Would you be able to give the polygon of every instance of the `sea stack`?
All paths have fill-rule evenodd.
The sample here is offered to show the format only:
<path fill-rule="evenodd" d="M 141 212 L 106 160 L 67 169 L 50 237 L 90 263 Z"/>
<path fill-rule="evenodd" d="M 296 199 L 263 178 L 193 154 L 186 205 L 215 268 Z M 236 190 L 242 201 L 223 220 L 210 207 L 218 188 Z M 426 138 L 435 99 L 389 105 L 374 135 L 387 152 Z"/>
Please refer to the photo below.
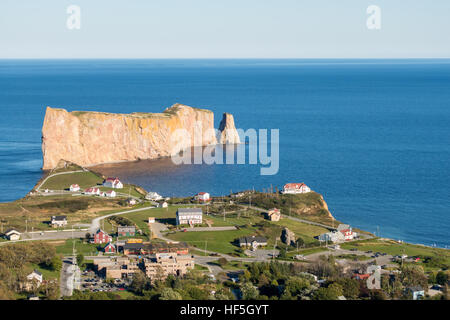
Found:
<path fill-rule="evenodd" d="M 101 112 L 85 112 L 77 111 L 69 112 L 63 109 L 47 107 L 42 133 L 43 169 L 48 170 L 53 169 L 61 159 L 72 162 L 84 167 L 107 163 L 152 159 L 166 156 L 170 156 L 193 146 L 204 146 L 218 143 L 214 128 L 214 116 L 213 111 L 195 108 L 180 104 L 176 104 L 160 113 L 144 113 L 116 114 Z M 239 143 L 239 140 L 232 115 L 226 114 L 222 120 L 223 128 L 219 143 Z M 179 134 L 183 131 L 187 134 Z M 200 143 L 198 137 L 202 137 Z"/>
<path fill-rule="evenodd" d="M 233 115 L 228 113 L 224 113 L 221 121 L 219 127 L 219 132 L 218 143 L 221 144 L 240 144 L 240 138 L 235 127 L 234 119 Z"/>

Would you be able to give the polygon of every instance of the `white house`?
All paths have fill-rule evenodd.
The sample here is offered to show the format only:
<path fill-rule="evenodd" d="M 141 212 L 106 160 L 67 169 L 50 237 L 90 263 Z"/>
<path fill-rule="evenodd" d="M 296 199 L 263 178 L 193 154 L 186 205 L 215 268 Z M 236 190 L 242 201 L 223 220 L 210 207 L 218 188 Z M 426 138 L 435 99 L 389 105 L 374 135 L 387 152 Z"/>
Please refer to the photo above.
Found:
<path fill-rule="evenodd" d="M 420 286 L 411 286 L 413 287 L 408 287 L 406 290 L 412 297 L 413 300 L 422 300 L 425 295 L 424 289 Z"/>
<path fill-rule="evenodd" d="M 144 197 L 148 200 L 158 201 L 163 199 L 162 196 L 155 192 L 150 192 Z"/>
<path fill-rule="evenodd" d="M 65 216 L 52 216 L 51 219 L 51 225 L 54 227 L 61 227 L 67 225 L 67 217 Z"/>
<path fill-rule="evenodd" d="M 100 195 L 100 193 L 101 193 L 99 188 L 95 187 L 90 187 L 92 188 L 85 189 L 84 194 L 89 195 Z"/>
<path fill-rule="evenodd" d="M 127 199 L 128 204 L 131 205 L 135 205 L 137 202 L 137 200 L 133 198 L 128 198 L 130 199 Z"/>
<path fill-rule="evenodd" d="M 344 241 L 344 236 L 341 232 L 337 231 L 331 231 L 333 232 L 329 232 L 319 235 L 318 239 L 321 241 L 335 242 Z"/>
<path fill-rule="evenodd" d="M 34 278 L 39 284 L 43 282 L 43 277 L 42 273 L 37 270 L 33 270 L 30 274 L 27 275 L 27 279 L 28 281 L 32 281 Z"/>
<path fill-rule="evenodd" d="M 199 192 L 198 194 L 194 196 L 194 199 L 199 201 L 204 202 L 208 201 L 212 198 L 210 198 L 210 194 L 206 192 Z"/>
<path fill-rule="evenodd" d="M 110 190 L 110 191 L 105 192 L 104 191 L 102 195 L 106 197 L 108 197 L 112 198 L 116 197 L 116 192 L 114 190 Z"/>
<path fill-rule="evenodd" d="M 10 229 L 5 232 L 5 236 L 9 239 L 7 240 L 19 240 L 21 236 L 21 233 L 14 229 Z"/>
<path fill-rule="evenodd" d="M 302 183 L 288 183 L 284 185 L 283 189 L 283 193 L 286 194 L 299 194 L 311 192 L 311 190 L 306 184 Z"/>
<path fill-rule="evenodd" d="M 106 181 L 103 182 L 103 186 L 112 188 L 121 189 L 123 188 L 123 185 L 121 181 L 116 177 L 112 178 L 110 177 L 104 180 Z"/>
<path fill-rule="evenodd" d="M 80 186 L 77 184 L 72 184 L 69 189 L 71 192 L 76 192 L 80 191 Z"/>
<path fill-rule="evenodd" d="M 189 225 L 200 224 L 202 223 L 202 209 L 200 208 L 180 208 L 177 210 L 176 217 L 176 224 L 178 225 L 189 224 Z"/>
<path fill-rule="evenodd" d="M 164 202 L 158 204 L 158 207 L 163 208 L 167 208 L 168 207 L 168 203 L 164 201 Z"/>
<path fill-rule="evenodd" d="M 148 219 L 148 223 L 151 224 L 151 223 L 155 223 L 155 217 L 149 217 Z"/>

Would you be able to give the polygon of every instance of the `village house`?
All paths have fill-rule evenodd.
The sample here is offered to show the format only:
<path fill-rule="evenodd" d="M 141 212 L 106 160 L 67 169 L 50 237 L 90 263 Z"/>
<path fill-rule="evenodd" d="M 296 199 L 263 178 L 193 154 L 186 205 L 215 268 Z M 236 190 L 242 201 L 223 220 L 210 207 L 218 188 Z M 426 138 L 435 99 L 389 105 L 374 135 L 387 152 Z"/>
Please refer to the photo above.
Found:
<path fill-rule="evenodd" d="M 340 242 L 352 240 L 357 237 L 357 233 L 352 231 L 352 228 L 347 224 L 340 224 L 337 229 L 337 230 L 329 232 L 319 235 L 318 239 L 319 241 L 328 242 Z"/>
<path fill-rule="evenodd" d="M 344 238 L 344 240 L 353 240 L 356 236 L 357 238 L 357 233 L 352 231 L 352 228 L 347 224 L 339 224 L 339 227 L 338 225 L 337 230 L 343 234 Z"/>
<path fill-rule="evenodd" d="M 84 194 L 87 195 L 100 195 L 101 192 L 99 188 L 95 187 L 90 187 L 92 188 L 88 188 L 84 190 Z"/>
<path fill-rule="evenodd" d="M 311 192 L 311 190 L 306 184 L 302 183 L 288 183 L 284 185 L 283 189 L 283 193 L 286 194 L 301 194 Z"/>
<path fill-rule="evenodd" d="M 126 237 L 135 236 L 136 232 L 136 227 L 134 226 L 119 226 L 117 230 L 117 235 L 119 236 Z"/>
<path fill-rule="evenodd" d="M 176 217 L 176 225 L 183 225 L 187 224 L 189 225 L 202 224 L 202 209 L 200 208 L 180 208 L 177 210 Z"/>
<path fill-rule="evenodd" d="M 410 295 L 411 295 L 413 300 L 421 300 L 425 296 L 425 292 L 423 288 L 420 286 L 411 286 L 406 289 L 406 292 Z"/>
<path fill-rule="evenodd" d="M 22 290 L 28 291 L 32 291 L 35 288 L 39 288 L 41 285 L 43 281 L 43 277 L 42 273 L 35 269 L 31 273 L 26 276 L 26 281 L 22 282 L 20 282 L 20 286 Z"/>
<path fill-rule="evenodd" d="M 76 192 L 80 191 L 80 186 L 77 184 L 72 184 L 69 189 L 71 192 Z"/>
<path fill-rule="evenodd" d="M 158 207 L 161 208 L 167 208 L 168 207 L 168 203 L 164 201 L 164 202 L 158 204 Z"/>
<path fill-rule="evenodd" d="M 270 209 L 266 214 L 266 219 L 276 222 L 280 220 L 281 216 L 280 210 L 276 208 L 272 208 L 274 209 Z"/>
<path fill-rule="evenodd" d="M 118 189 L 122 189 L 123 187 L 123 185 L 121 181 L 116 177 L 112 178 L 110 177 L 106 179 L 105 179 L 103 183 L 103 186 L 106 187 Z"/>
<path fill-rule="evenodd" d="M 116 197 L 116 192 L 114 190 L 110 190 L 110 191 L 103 192 L 101 195 L 105 197 L 109 197 L 112 198 Z"/>
<path fill-rule="evenodd" d="M 145 199 L 154 201 L 158 201 L 163 199 L 163 197 L 157 193 L 155 192 L 149 192 L 145 197 Z"/>
<path fill-rule="evenodd" d="M 63 216 L 52 216 L 51 219 L 51 223 L 52 227 L 62 227 L 67 225 L 68 221 L 67 222 L 67 218 L 64 214 Z"/>
<path fill-rule="evenodd" d="M 206 202 L 211 200 L 210 195 L 209 193 L 205 192 L 199 192 L 198 194 L 194 196 L 194 200 L 202 202 Z"/>
<path fill-rule="evenodd" d="M 43 281 L 43 277 L 42 273 L 35 269 L 31 273 L 27 275 L 27 280 L 29 281 L 36 280 L 40 285 Z"/>
<path fill-rule="evenodd" d="M 127 201 L 128 205 L 132 206 L 136 204 L 137 202 L 137 200 L 133 198 L 128 198 Z"/>
<path fill-rule="evenodd" d="M 110 236 L 104 231 L 100 229 L 98 229 L 93 238 L 92 243 L 99 244 L 107 243 L 112 242 L 112 237 Z"/>
<path fill-rule="evenodd" d="M 192 256 L 188 255 L 179 255 L 176 253 L 157 253 L 154 257 L 146 258 L 144 260 L 144 264 L 146 276 L 152 280 L 162 280 L 166 278 L 170 274 L 177 276 L 182 276 L 186 274 L 189 270 L 194 268 L 194 260 Z"/>
<path fill-rule="evenodd" d="M 109 242 L 109 244 L 108 242 L 104 248 L 104 252 L 107 253 L 116 253 L 116 247 L 113 243 Z"/>
<path fill-rule="evenodd" d="M 329 232 L 319 235 L 318 238 L 319 241 L 328 242 L 339 242 L 344 240 L 344 235 L 340 232 L 336 231 L 332 231 L 330 232 Z"/>
<path fill-rule="evenodd" d="M 149 225 L 150 224 L 155 223 L 155 217 L 149 217 L 148 220 Z"/>
<path fill-rule="evenodd" d="M 6 238 L 11 241 L 20 240 L 21 234 L 21 233 L 14 229 L 8 229 L 5 233 Z"/>
<path fill-rule="evenodd" d="M 260 236 L 248 236 L 246 237 L 242 237 L 238 239 L 238 245 L 241 247 L 249 247 L 255 250 L 256 249 L 261 246 L 266 246 L 267 244 L 267 238 Z"/>

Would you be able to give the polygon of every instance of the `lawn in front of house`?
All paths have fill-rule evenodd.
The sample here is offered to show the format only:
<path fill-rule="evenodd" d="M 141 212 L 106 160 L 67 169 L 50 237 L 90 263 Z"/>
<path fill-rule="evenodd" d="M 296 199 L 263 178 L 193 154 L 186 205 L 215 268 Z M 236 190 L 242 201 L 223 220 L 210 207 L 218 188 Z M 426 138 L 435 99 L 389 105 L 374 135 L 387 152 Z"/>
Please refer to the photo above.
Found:
<path fill-rule="evenodd" d="M 60 271 L 55 270 L 51 270 L 50 268 L 45 266 L 32 263 L 32 264 L 29 265 L 30 269 L 31 270 L 35 270 L 35 269 L 42 273 L 44 280 L 57 279 L 59 279 L 60 275 Z"/>

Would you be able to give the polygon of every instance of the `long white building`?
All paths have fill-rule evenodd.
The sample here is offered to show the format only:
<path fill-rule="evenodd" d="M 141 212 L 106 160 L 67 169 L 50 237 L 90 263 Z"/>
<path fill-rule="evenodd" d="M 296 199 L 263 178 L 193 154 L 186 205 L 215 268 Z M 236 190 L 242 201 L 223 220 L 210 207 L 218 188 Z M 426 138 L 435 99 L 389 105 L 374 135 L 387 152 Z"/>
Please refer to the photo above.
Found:
<path fill-rule="evenodd" d="M 202 224 L 202 209 L 200 208 L 180 208 L 177 210 L 176 217 L 176 224 L 179 225 L 187 224 L 189 225 Z"/>

